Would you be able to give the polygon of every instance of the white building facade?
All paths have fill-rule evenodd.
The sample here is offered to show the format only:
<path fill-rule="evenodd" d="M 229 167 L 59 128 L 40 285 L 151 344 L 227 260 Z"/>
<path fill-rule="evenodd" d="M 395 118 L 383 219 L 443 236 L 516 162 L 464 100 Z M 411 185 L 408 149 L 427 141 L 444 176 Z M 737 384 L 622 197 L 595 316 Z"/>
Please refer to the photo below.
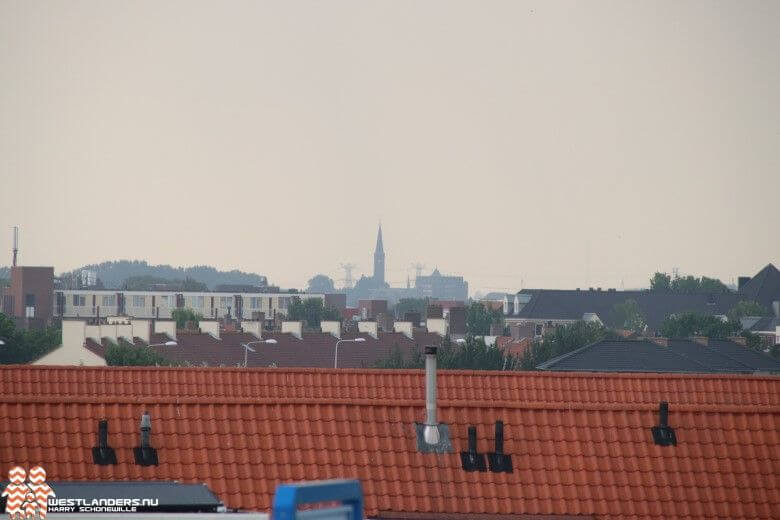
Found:
<path fill-rule="evenodd" d="M 54 292 L 54 315 L 63 318 L 89 318 L 121 315 L 140 318 L 170 319 L 173 310 L 179 308 L 189 308 L 207 318 L 217 319 L 226 317 L 247 320 L 256 319 L 259 313 L 263 313 L 266 320 L 273 320 L 278 313 L 285 314 L 294 297 L 302 299 L 317 298 L 324 300 L 324 294 L 292 293 L 253 293 L 196 292 L 134 291 L 84 289 L 86 290 L 59 290 Z"/>

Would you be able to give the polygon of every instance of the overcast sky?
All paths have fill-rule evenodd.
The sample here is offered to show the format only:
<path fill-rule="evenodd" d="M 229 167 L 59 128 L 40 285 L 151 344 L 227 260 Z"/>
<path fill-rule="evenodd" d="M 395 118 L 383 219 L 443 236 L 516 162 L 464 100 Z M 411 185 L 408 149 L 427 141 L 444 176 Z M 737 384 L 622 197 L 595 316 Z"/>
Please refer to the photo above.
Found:
<path fill-rule="evenodd" d="M 54 265 L 58 273 L 88 263 L 125 258 L 177 265 L 208 264 L 257 272 L 284 286 L 301 286 L 318 271 L 340 279 L 339 263 L 357 263 L 356 274 L 370 273 L 377 223 L 382 220 L 389 282 L 404 285 L 413 261 L 466 277 L 473 290 L 645 286 L 656 269 L 718 277 L 727 282 L 780 259 L 780 2 L 484 2 L 288 2 L 106 2 L 0 1 L 0 248 L 10 265 L 11 226 L 21 225 L 21 264 Z"/>

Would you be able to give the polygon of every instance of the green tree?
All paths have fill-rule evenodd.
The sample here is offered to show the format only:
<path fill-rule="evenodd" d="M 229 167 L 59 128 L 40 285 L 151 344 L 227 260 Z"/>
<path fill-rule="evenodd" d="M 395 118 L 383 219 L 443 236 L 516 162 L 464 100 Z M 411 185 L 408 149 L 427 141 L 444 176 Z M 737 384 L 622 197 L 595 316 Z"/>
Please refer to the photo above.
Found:
<path fill-rule="evenodd" d="M 308 281 L 308 288 L 306 292 L 318 294 L 331 294 L 336 292 L 334 281 L 330 278 L 323 274 L 317 274 Z"/>
<path fill-rule="evenodd" d="M 172 319 L 175 320 L 177 329 L 184 329 L 188 322 L 192 321 L 197 327 L 199 321 L 203 319 L 203 316 L 190 308 L 177 308 L 172 311 L 171 314 Z"/>
<path fill-rule="evenodd" d="M 728 293 L 732 290 L 721 281 L 721 280 L 702 276 L 699 282 L 699 291 L 709 293 Z"/>
<path fill-rule="evenodd" d="M 667 291 L 671 290 L 671 276 L 665 273 L 657 272 L 653 276 L 650 281 L 650 286 L 651 290 L 658 291 Z"/>
<path fill-rule="evenodd" d="M 598 341 L 606 339 L 617 339 L 617 335 L 612 331 L 599 323 L 593 322 L 579 321 L 572 324 L 559 326 L 548 333 L 540 340 L 536 340 L 531 347 L 519 358 L 519 368 L 525 370 L 535 370 L 538 365 L 551 359 Z"/>
<path fill-rule="evenodd" d="M 614 321 L 619 325 L 617 327 L 637 333 L 641 333 L 645 331 L 646 327 L 646 320 L 637 302 L 633 299 L 627 299 L 625 302 L 614 305 L 613 310 Z"/>
<path fill-rule="evenodd" d="M 741 300 L 733 308 L 728 311 L 727 315 L 730 320 L 738 322 L 741 318 L 749 316 L 759 316 L 757 317 L 769 316 L 768 310 L 757 302 L 748 300 Z"/>
<path fill-rule="evenodd" d="M 720 280 L 703 276 L 700 278 L 690 275 L 682 277 L 677 276 L 673 278 L 666 273 L 656 272 L 650 280 L 650 289 L 656 291 L 669 291 L 679 293 L 695 293 L 699 292 L 712 293 L 728 293 L 732 290 Z"/>
<path fill-rule="evenodd" d="M 675 277 L 671 283 L 671 288 L 673 292 L 682 293 L 694 293 L 700 291 L 700 280 L 691 275 L 688 275 L 683 277 Z"/>
<path fill-rule="evenodd" d="M 660 326 L 659 331 L 662 336 L 673 338 L 683 338 L 693 336 L 706 336 L 711 338 L 722 339 L 732 336 L 740 332 L 741 328 L 739 322 L 729 321 L 724 321 L 715 316 L 702 314 L 695 312 L 682 312 L 684 313 L 674 314 L 666 317 Z"/>
<path fill-rule="evenodd" d="M 319 328 L 322 321 L 341 321 L 341 315 L 339 311 L 334 307 L 325 305 L 322 299 L 318 298 L 307 298 L 302 300 L 295 296 L 290 303 L 287 310 L 287 319 L 293 321 L 305 321 L 307 326 L 312 329 Z"/>
<path fill-rule="evenodd" d="M 139 347 L 123 342 L 119 344 L 112 344 L 106 349 L 105 358 L 107 364 L 111 366 L 166 366 L 174 364 L 156 352 L 151 348 L 144 346 Z"/>
<path fill-rule="evenodd" d="M 473 336 L 489 335 L 491 324 L 499 324 L 503 329 L 503 315 L 501 311 L 488 309 L 486 306 L 479 302 L 472 302 L 466 309 L 466 333 Z"/>
<path fill-rule="evenodd" d="M 183 279 L 168 279 L 147 275 L 141 276 L 133 276 L 126 279 L 122 286 L 126 290 L 151 290 L 156 285 L 164 285 L 171 288 L 171 290 L 182 291 L 204 292 L 208 290 L 206 284 L 199 282 L 191 277 L 187 277 Z"/>
<path fill-rule="evenodd" d="M 415 369 L 424 368 L 424 356 L 421 349 L 416 346 L 409 357 L 404 356 L 403 352 L 397 343 L 394 344 L 388 357 L 384 359 L 377 361 L 375 365 L 376 368 L 395 369 Z"/>
<path fill-rule="evenodd" d="M 426 316 L 427 307 L 430 300 L 426 298 L 402 298 L 394 307 L 393 311 L 396 318 L 403 319 L 404 315 L 409 312 L 414 312 L 418 313 L 422 319 Z"/>
<path fill-rule="evenodd" d="M 21 330 L 16 328 L 13 320 L 4 314 L 0 312 L 0 338 L 5 344 L 0 347 L 0 364 L 24 364 L 35 360 L 61 345 L 61 332 L 60 328 L 50 327 L 39 329 Z"/>
<path fill-rule="evenodd" d="M 476 338 L 468 335 L 463 343 L 444 342 L 438 352 L 438 366 L 444 369 L 496 370 L 512 369 L 515 365 L 515 360 L 513 356 L 496 347 L 487 345 L 482 338 Z"/>
<path fill-rule="evenodd" d="M 469 336 L 462 342 L 450 342 L 446 340 L 439 346 L 437 354 L 437 364 L 439 369 L 497 370 L 513 370 L 517 364 L 517 359 L 512 354 L 505 354 L 500 348 L 486 345 L 483 339 Z M 379 368 L 406 369 L 424 368 L 425 356 L 418 347 L 407 358 L 396 344 L 387 359 L 378 361 L 375 366 Z"/>

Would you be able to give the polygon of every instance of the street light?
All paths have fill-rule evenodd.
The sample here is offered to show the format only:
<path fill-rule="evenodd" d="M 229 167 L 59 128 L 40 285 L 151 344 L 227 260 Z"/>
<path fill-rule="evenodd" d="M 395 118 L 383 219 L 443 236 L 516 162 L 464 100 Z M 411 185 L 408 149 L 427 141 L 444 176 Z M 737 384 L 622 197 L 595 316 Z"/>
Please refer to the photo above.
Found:
<path fill-rule="evenodd" d="M 244 348 L 244 367 L 247 368 L 248 358 L 248 352 L 250 351 L 254 353 L 257 351 L 249 346 L 255 344 L 260 344 L 264 343 L 269 344 L 277 344 L 277 339 L 269 338 L 271 339 L 254 341 L 246 343 L 242 343 L 242 347 Z"/>
<path fill-rule="evenodd" d="M 4 340 L 0 338 L 0 346 L 5 345 L 5 341 Z"/>
<path fill-rule="evenodd" d="M 178 345 L 176 341 L 166 341 L 168 342 L 147 345 L 147 347 L 166 346 L 176 346 Z"/>
<path fill-rule="evenodd" d="M 358 338 L 352 339 L 345 339 L 339 340 L 337 341 L 335 346 L 334 363 L 334 368 L 338 368 L 338 352 L 339 344 L 343 342 L 366 342 L 365 338 L 359 337 Z"/>

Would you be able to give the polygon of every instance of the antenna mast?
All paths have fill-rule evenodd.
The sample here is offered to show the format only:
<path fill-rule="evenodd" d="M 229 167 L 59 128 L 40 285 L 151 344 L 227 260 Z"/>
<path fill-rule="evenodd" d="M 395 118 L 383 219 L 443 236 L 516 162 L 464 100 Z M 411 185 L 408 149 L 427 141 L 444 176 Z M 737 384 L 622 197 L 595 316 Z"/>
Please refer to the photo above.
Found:
<path fill-rule="evenodd" d="M 343 262 L 340 266 L 344 271 L 345 275 L 342 280 L 346 289 L 351 289 L 353 286 L 352 269 L 357 265 L 350 263 L 343 264 Z"/>
<path fill-rule="evenodd" d="M 12 264 L 13 266 L 17 266 L 18 247 L 18 226 L 14 226 L 13 231 L 13 260 Z"/>

